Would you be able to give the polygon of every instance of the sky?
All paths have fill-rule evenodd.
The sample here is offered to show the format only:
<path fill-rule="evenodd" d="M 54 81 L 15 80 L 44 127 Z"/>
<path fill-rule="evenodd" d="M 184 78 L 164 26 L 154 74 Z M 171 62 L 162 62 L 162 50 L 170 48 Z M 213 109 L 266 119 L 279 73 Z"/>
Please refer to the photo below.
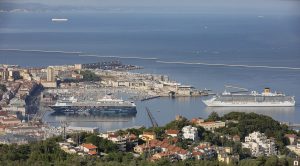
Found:
<path fill-rule="evenodd" d="M 300 0 L 0 0 L 0 6 L 2 2 L 12 2 L 18 4 L 35 3 L 39 3 L 44 5 L 57 6 L 67 6 L 82 7 L 105 8 L 161 8 L 168 8 L 168 10 L 189 9 L 201 10 L 208 11 L 237 11 L 244 11 L 257 12 L 255 11 L 264 12 L 277 12 L 300 13 Z"/>
<path fill-rule="evenodd" d="M 278 7 L 282 7 L 289 6 L 291 7 L 295 5 L 299 5 L 299 0 L 0 0 L 4 2 L 28 3 L 39 3 L 51 5 L 61 5 L 84 6 L 133 6 L 131 7 L 138 6 L 150 6 L 148 7 L 155 6 L 197 6 L 208 5 L 215 6 L 236 6 L 262 7 L 266 7 L 268 6 L 273 7 L 277 6 Z"/>

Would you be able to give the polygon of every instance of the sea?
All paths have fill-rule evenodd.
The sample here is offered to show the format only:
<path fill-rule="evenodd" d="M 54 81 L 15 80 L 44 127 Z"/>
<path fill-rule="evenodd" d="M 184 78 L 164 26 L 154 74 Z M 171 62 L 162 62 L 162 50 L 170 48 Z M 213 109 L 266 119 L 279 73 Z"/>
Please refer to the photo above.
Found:
<path fill-rule="evenodd" d="M 234 111 L 245 112 L 253 112 L 270 116 L 275 119 L 282 122 L 300 123 L 300 14 L 294 13 L 246 13 L 241 15 L 229 13 L 206 13 L 196 12 L 168 13 L 102 12 L 47 12 L 9 13 L 1 12 L 0 17 L 0 64 L 15 64 L 25 67 L 39 67 L 51 65 L 57 65 L 81 63 L 89 63 L 110 60 L 119 60 L 123 63 L 141 66 L 144 68 L 135 72 L 169 75 L 170 79 L 178 81 L 185 85 L 191 85 L 199 89 L 210 89 L 215 93 L 222 93 L 225 85 L 232 85 L 260 92 L 266 87 L 270 87 L 272 91 L 283 92 L 288 95 L 295 96 L 296 107 L 276 108 L 208 108 L 202 103 L 203 97 L 168 98 L 158 98 L 141 102 L 137 101 L 137 114 L 133 116 L 76 117 L 60 116 L 54 116 L 48 111 L 44 118 L 45 121 L 58 121 L 72 119 L 69 126 L 88 127 L 98 127 L 102 130 L 111 130 L 135 126 L 151 127 L 151 122 L 144 107 L 149 108 L 158 124 L 163 125 L 175 119 L 176 114 L 190 119 L 196 117 L 206 118 L 210 113 L 214 111 L 221 115 Z M 54 17 L 68 18 L 67 22 L 51 22 Z M 92 122 L 80 121 L 83 119 L 92 119 Z M 108 122 L 98 121 L 97 120 L 113 120 Z"/>

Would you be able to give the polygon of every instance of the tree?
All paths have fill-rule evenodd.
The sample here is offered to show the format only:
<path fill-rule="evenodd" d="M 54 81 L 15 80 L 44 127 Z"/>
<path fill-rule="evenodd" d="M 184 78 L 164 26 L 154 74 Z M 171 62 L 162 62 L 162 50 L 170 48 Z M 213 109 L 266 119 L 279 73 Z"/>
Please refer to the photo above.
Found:
<path fill-rule="evenodd" d="M 85 71 L 80 71 L 80 73 L 83 77 L 83 81 L 101 81 L 100 76 L 97 75 L 93 72 L 89 70 L 83 70 Z"/>
<path fill-rule="evenodd" d="M 7 90 L 6 85 L 2 84 L 0 84 L 0 89 L 2 92 L 6 92 Z"/>
<path fill-rule="evenodd" d="M 288 143 L 288 139 L 284 137 L 285 134 L 290 133 L 296 134 L 296 132 L 289 130 L 287 126 L 286 125 L 282 125 L 277 121 L 268 116 L 252 113 L 234 112 L 230 112 L 232 113 L 225 114 L 222 118 L 222 120 L 238 121 L 238 123 L 233 123 L 235 122 L 228 123 L 226 127 L 224 128 L 216 129 L 215 131 L 223 134 L 224 135 L 228 134 L 229 135 L 233 135 L 237 134 L 242 138 L 243 138 L 251 133 L 255 131 L 258 131 L 265 134 L 267 137 L 271 137 L 275 138 L 275 141 L 276 147 L 280 152 L 282 154 L 287 154 L 288 152 L 285 147 Z"/>
<path fill-rule="evenodd" d="M 171 160 L 165 159 L 161 159 L 157 161 L 155 165 L 160 166 L 171 166 L 172 165 L 170 161 Z"/>
<path fill-rule="evenodd" d="M 118 151 L 118 146 L 111 141 L 101 138 L 94 134 L 92 135 L 91 135 L 85 138 L 85 142 L 87 143 L 91 143 L 95 145 L 99 150 L 100 151 L 107 153 L 110 152 L 114 152 Z"/>
<path fill-rule="evenodd" d="M 172 121 L 164 126 L 166 127 L 164 128 L 169 129 L 173 129 L 180 130 L 185 126 L 190 125 L 189 121 L 185 118 L 180 119 L 182 120 L 176 120 Z"/>
<path fill-rule="evenodd" d="M 246 160 L 242 160 L 239 162 L 239 166 L 258 166 L 259 164 L 259 162 L 257 160 L 253 159 L 244 159 Z"/>
<path fill-rule="evenodd" d="M 268 158 L 265 162 L 265 166 L 274 166 L 278 165 L 278 158 L 276 156 L 272 156 Z"/>
<path fill-rule="evenodd" d="M 213 111 L 208 117 L 206 120 L 207 121 L 217 121 L 221 119 L 218 114 L 218 113 Z"/>
<path fill-rule="evenodd" d="M 101 138 L 96 135 L 91 135 L 85 138 L 85 140 L 86 143 L 91 143 L 95 145 L 96 146 L 98 146 L 100 144 L 101 140 Z"/>

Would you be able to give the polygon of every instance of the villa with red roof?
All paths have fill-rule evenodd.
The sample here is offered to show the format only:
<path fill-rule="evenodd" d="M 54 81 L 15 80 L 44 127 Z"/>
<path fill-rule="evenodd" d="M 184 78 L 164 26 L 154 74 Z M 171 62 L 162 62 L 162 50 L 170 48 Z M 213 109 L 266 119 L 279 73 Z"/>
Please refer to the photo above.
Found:
<path fill-rule="evenodd" d="M 84 151 L 86 153 L 90 155 L 96 155 L 97 153 L 97 147 L 94 145 L 90 143 L 85 144 L 85 143 L 81 145 L 80 144 L 80 149 Z"/>
<path fill-rule="evenodd" d="M 166 130 L 165 133 L 169 136 L 174 137 L 178 137 L 179 133 L 179 130 L 175 130 L 169 129 L 170 130 Z"/>

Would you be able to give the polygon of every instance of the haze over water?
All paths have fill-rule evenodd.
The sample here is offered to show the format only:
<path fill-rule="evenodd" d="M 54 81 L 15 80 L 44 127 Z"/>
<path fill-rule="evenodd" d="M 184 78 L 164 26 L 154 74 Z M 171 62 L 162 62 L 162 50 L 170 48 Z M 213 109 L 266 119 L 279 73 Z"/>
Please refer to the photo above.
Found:
<path fill-rule="evenodd" d="M 296 108 L 206 108 L 199 97 L 193 98 L 179 98 L 175 99 L 161 98 L 137 103 L 138 112 L 136 116 L 129 118 L 129 122 L 112 123 L 72 123 L 72 125 L 101 127 L 105 129 L 109 129 L 139 125 L 149 126 L 150 122 L 144 110 L 145 106 L 149 107 L 159 124 L 162 125 L 174 119 L 177 114 L 190 118 L 195 117 L 207 117 L 212 110 L 222 114 L 232 111 L 240 111 L 262 113 L 281 121 L 300 123 L 300 110 L 299 106 L 300 98 L 300 15 L 295 13 L 281 14 L 242 14 L 244 15 L 217 13 L 212 14 L 206 13 L 102 13 L 89 12 L 75 13 L 53 13 L 0 13 L 1 17 L 7 19 L 4 24 L 0 23 L 0 63 L 17 64 L 24 66 L 42 66 L 81 63 L 86 63 L 110 59 L 120 59 L 123 63 L 144 66 L 143 70 L 136 72 L 143 72 L 169 75 L 173 79 L 185 84 L 189 84 L 201 89 L 207 88 L 219 93 L 223 91 L 225 84 L 234 84 L 252 90 L 262 91 L 264 87 L 269 87 L 274 90 L 296 96 Z M 51 23 L 51 17 L 62 16 L 68 18 L 69 22 L 59 23 Z M 3 50 L 5 49 L 42 50 L 46 51 L 33 51 Z M 116 56 L 122 58 L 103 58 L 103 56 Z M 62 52 L 46 52 L 48 51 L 64 51 Z"/>

